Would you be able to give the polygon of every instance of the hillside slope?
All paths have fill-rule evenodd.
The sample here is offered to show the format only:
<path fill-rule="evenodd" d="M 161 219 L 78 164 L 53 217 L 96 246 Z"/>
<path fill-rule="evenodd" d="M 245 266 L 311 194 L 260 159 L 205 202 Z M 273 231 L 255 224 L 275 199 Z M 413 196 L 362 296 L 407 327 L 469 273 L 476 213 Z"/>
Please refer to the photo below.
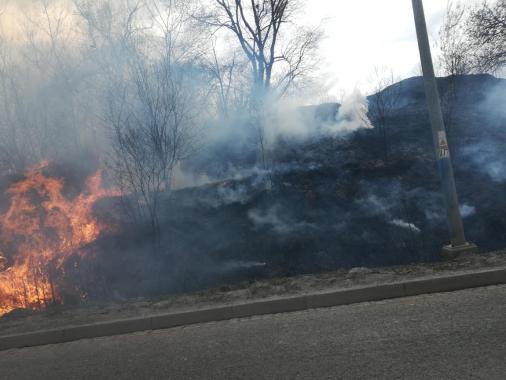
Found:
<path fill-rule="evenodd" d="M 120 254 L 123 272 L 131 272 L 131 276 L 113 276 L 113 289 L 130 289 L 133 295 L 141 289 L 156 293 L 161 290 L 181 291 L 252 278 L 327 271 L 342 267 L 390 265 L 439 259 L 441 246 L 447 242 L 446 222 L 432 148 L 432 139 L 421 78 L 411 78 L 398 83 L 401 102 L 387 120 L 389 159 L 388 165 L 382 160 L 381 139 L 377 128 L 360 130 L 350 135 L 323 137 L 317 134 L 304 140 L 280 140 L 270 153 L 269 171 L 247 166 L 247 160 L 235 168 L 236 175 L 229 179 L 174 192 L 161 206 L 163 244 L 167 254 L 152 260 L 138 252 L 146 247 L 140 231 L 122 235 L 121 252 L 104 254 L 102 271 L 114 274 Z M 456 178 L 465 226 L 470 240 L 488 251 L 506 246 L 506 156 L 503 151 L 506 144 L 506 81 L 485 75 L 456 78 L 457 97 L 454 121 L 449 132 L 454 158 Z M 203 160 L 216 169 L 219 160 L 226 161 L 228 152 L 248 157 L 255 155 L 231 139 L 229 149 L 216 149 Z M 334 118 L 338 106 L 326 105 L 311 113 L 318 115 L 319 123 Z M 441 92 L 446 92 L 451 78 L 438 79 Z M 140 285 L 131 289 L 132 278 Z M 164 274 L 159 276 L 150 275 L 154 270 Z"/>

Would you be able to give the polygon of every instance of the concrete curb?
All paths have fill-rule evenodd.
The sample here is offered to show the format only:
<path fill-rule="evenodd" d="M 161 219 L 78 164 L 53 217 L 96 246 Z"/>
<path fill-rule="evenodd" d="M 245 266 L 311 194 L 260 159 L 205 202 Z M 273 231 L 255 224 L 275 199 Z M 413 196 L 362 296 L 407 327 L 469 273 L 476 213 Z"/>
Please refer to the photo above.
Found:
<path fill-rule="evenodd" d="M 310 309 L 343 305 L 441 292 L 445 292 L 477 287 L 497 285 L 506 283 L 506 268 L 497 269 L 435 278 L 425 278 L 403 282 L 347 289 L 337 291 L 253 302 L 185 312 L 130 319 L 110 321 L 78 326 L 29 333 L 16 335 L 0 336 L 0 350 L 61 343 L 83 339 L 117 335 L 149 330 L 163 329 L 186 325 L 262 315 L 298 311 Z"/>

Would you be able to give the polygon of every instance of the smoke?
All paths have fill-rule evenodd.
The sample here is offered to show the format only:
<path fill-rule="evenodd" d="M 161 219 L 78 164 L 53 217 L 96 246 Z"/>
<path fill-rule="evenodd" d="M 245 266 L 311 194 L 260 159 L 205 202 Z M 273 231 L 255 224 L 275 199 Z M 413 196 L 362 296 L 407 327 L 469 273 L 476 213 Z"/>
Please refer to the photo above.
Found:
<path fill-rule="evenodd" d="M 280 139 L 288 139 L 302 141 L 316 138 L 335 137 L 344 137 L 360 129 L 369 129 L 373 128 L 367 116 L 368 110 L 368 102 L 365 96 L 357 90 L 344 98 L 342 104 L 328 104 L 319 106 L 299 107 L 292 104 L 288 101 L 284 101 L 276 102 L 274 108 L 270 107 L 269 111 L 270 113 L 267 118 L 265 132 L 267 136 L 267 140 L 270 145 L 274 144 Z"/>
<path fill-rule="evenodd" d="M 361 94 L 357 89 L 353 93 L 345 98 L 339 110 L 336 123 L 328 124 L 325 129 L 328 134 L 335 135 L 348 134 L 362 128 L 367 129 L 372 129 L 373 127 L 367 116 L 368 110 L 368 102 L 365 96 Z"/>
<path fill-rule="evenodd" d="M 506 145 L 506 109 L 504 105 L 506 104 L 506 80 L 498 80 L 490 76 L 480 76 L 481 79 L 485 84 L 490 82 L 488 90 L 483 95 L 476 108 L 481 113 L 481 117 L 478 127 L 479 139 L 474 139 L 470 144 L 464 145 L 461 149 L 461 153 L 466 161 L 470 163 L 474 170 L 485 173 L 492 180 L 497 183 L 502 183 L 506 182 L 506 155 L 503 150 Z"/>
<path fill-rule="evenodd" d="M 220 186 L 218 189 L 218 200 L 221 205 L 225 205 L 229 204 L 238 203 L 244 204 L 250 200 L 253 189 L 245 184 L 240 184 L 234 187 L 228 186 Z"/>
<path fill-rule="evenodd" d="M 362 96 L 355 94 L 345 100 L 342 105 L 328 104 L 312 107 L 298 107 L 288 101 L 273 104 L 263 125 L 268 148 L 265 166 L 259 159 L 257 126 L 249 118 L 248 110 L 209 122 L 203 149 L 175 170 L 175 182 L 181 191 L 176 193 L 174 203 L 182 204 L 181 199 L 189 199 L 188 208 L 183 208 L 180 232 L 174 242 L 195 272 L 203 271 L 201 256 L 210 256 L 205 267 L 222 276 L 235 272 L 249 273 L 266 267 L 271 272 L 298 273 L 313 270 L 329 270 L 340 266 L 397 264 L 401 261 L 427 260 L 435 258 L 447 236 L 445 209 L 431 155 L 427 154 L 432 143 L 425 112 L 424 97 L 412 97 L 408 106 L 397 109 L 395 120 L 389 120 L 391 159 L 388 170 L 377 164 L 378 139 L 364 115 L 367 104 Z M 457 174 L 465 170 L 467 186 L 459 188 L 463 202 L 460 210 L 473 241 L 481 242 L 492 236 L 495 244 L 502 239 L 504 216 L 493 207 L 500 201 L 501 168 L 500 132 L 495 140 L 474 132 L 474 123 L 465 123 L 474 112 L 482 119 L 482 114 L 465 102 L 454 131 L 464 131 L 455 148 L 468 159 L 455 161 Z M 496 124 L 483 121 L 483 127 L 500 131 L 497 113 L 490 107 L 488 115 Z M 418 88 L 406 88 L 406 93 L 423 93 L 422 82 Z M 499 197 L 486 198 L 489 188 L 498 190 Z M 491 231 L 488 220 L 494 220 L 494 228 L 499 232 Z M 498 214 L 484 220 L 492 212 Z M 180 219 L 174 219 L 176 228 Z"/>
<path fill-rule="evenodd" d="M 372 194 L 368 198 L 359 200 L 358 203 L 361 209 L 365 214 L 373 216 L 380 215 L 384 215 L 389 214 L 391 208 L 396 205 L 389 199 L 381 199 L 376 195 Z"/>
<path fill-rule="evenodd" d="M 217 272 L 227 273 L 228 272 L 234 272 L 244 270 L 248 270 L 262 268 L 264 268 L 268 265 L 264 262 L 252 261 L 231 260 L 220 264 L 218 268 L 216 268 Z"/>
<path fill-rule="evenodd" d="M 111 243 L 97 253 L 97 261 L 108 269 L 109 277 L 125 281 L 117 287 L 133 288 L 129 274 L 145 266 L 144 281 L 158 282 L 151 273 L 157 269 L 165 279 L 164 270 L 173 270 L 177 279 L 182 267 L 198 279 L 189 278 L 196 285 L 208 268 L 215 280 L 225 273 L 272 268 L 295 272 L 317 267 L 329 269 L 363 261 L 363 265 L 397 263 L 397 252 L 405 252 L 406 240 L 415 248 L 430 251 L 423 243 L 438 245 L 445 237 L 445 217 L 443 201 L 431 173 L 435 172 L 432 162 L 422 153 L 424 144 L 431 147 L 428 123 L 422 84 L 419 78 L 403 87 L 403 98 L 388 121 L 389 164 L 384 164 L 378 152 L 381 142 L 367 117 L 368 101 L 360 92 L 356 91 L 343 98 L 342 102 L 303 107 L 296 99 L 271 100 L 256 116 L 251 109 L 246 75 L 231 79 L 230 99 L 226 112 L 219 107 L 218 83 L 209 73 L 209 62 L 202 61 L 201 50 L 186 49 L 196 37 L 181 31 L 175 52 L 178 65 L 170 73 L 184 76 L 184 80 L 159 76 L 161 38 L 157 33 L 140 27 L 144 20 L 138 20 L 124 30 L 121 9 L 127 2 L 116 2 L 111 13 L 97 2 L 87 0 L 95 29 L 82 20 L 74 29 L 79 39 L 64 29 L 53 47 L 36 39 L 40 46 L 20 44 L 18 61 L 0 67 L 0 101 L 11 114 L 0 114 L 0 161 L 2 173 L 15 173 L 28 164 L 48 158 L 58 162 L 72 161 L 75 174 L 81 162 L 92 162 L 79 153 L 83 151 L 96 158 L 96 167 L 118 161 L 112 152 L 117 136 L 114 121 L 121 120 L 135 132 L 151 130 L 142 127 L 182 113 L 166 114 L 172 94 L 178 100 L 189 99 L 181 109 L 195 128 L 180 140 L 188 140 L 188 149 L 175 156 L 177 161 L 170 182 L 172 192 L 163 184 L 163 195 L 153 209 L 159 213 L 162 234 L 159 252 L 152 254 L 149 226 L 135 220 Z M 506 92 L 504 84 L 490 91 L 484 84 L 482 92 L 468 91 L 475 103 L 459 107 L 461 122 L 476 114 L 479 120 L 478 129 L 459 127 L 457 151 L 465 160 L 456 160 L 460 172 L 470 167 L 468 188 L 464 190 L 461 214 L 483 240 L 494 234 L 500 237 L 503 220 L 501 190 L 506 182 L 505 125 Z M 131 162 L 170 157 L 157 150 L 147 151 L 134 144 L 123 151 L 132 155 Z M 153 135 L 139 133 L 128 136 L 130 141 L 151 144 Z M 498 234 L 478 217 L 492 212 Z M 132 46 L 124 46 L 124 37 L 130 33 L 138 33 Z M 139 87 L 145 99 L 157 100 L 147 107 L 137 99 Z M 499 189 L 497 198 L 484 199 L 490 188 Z M 4 253 L 0 252 L 0 272 L 6 266 Z M 176 87 L 166 91 L 158 85 L 170 83 Z M 157 177 L 159 171 L 145 171 L 149 178 Z M 58 13 L 57 1 L 49 2 L 54 5 L 51 17 Z M 47 24 L 41 23 L 40 35 L 46 35 Z M 120 180 L 127 180 L 132 171 L 126 170 Z M 22 0 L 25 9 L 34 2 Z M 431 254 L 423 251 L 420 257 L 426 258 Z M 80 17 L 74 13 L 67 21 Z"/>
<path fill-rule="evenodd" d="M 466 204 L 460 206 L 460 211 L 462 218 L 467 218 L 472 216 L 476 213 L 476 209 L 474 206 L 470 206 Z"/>
<path fill-rule="evenodd" d="M 192 187 L 197 187 L 207 185 L 218 181 L 218 179 L 213 179 L 208 175 L 204 173 L 198 173 L 185 171 L 181 166 L 181 163 L 178 163 L 174 169 L 173 173 L 172 190 L 179 190 Z"/>
<path fill-rule="evenodd" d="M 506 120 L 506 110 L 504 106 L 506 101 L 506 84 L 503 80 L 491 88 L 487 92 L 484 99 L 480 103 L 478 108 L 483 112 L 500 123 L 495 124 L 502 129 Z M 496 79 L 491 77 L 489 78 Z"/>
<path fill-rule="evenodd" d="M 200 151 L 175 169 L 174 176 L 174 189 L 196 187 L 229 180 L 238 181 L 248 178 L 254 178 L 261 183 L 273 176 L 301 170 L 317 170 L 323 163 L 304 157 L 301 163 L 296 160 L 276 160 L 272 158 L 284 150 L 283 143 L 298 149 L 303 149 L 304 144 L 321 141 L 331 138 L 349 138 L 355 132 L 361 129 L 369 129 L 373 128 L 367 117 L 368 107 L 367 99 L 357 91 L 344 98 L 343 104 L 332 103 L 315 106 L 300 107 L 290 99 L 272 101 L 266 109 L 264 117 L 259 120 L 255 119 L 246 108 L 237 110 L 234 114 L 207 121 L 204 133 L 205 143 Z M 225 189 L 222 193 L 224 199 L 234 199 L 236 192 Z M 262 153 L 259 148 L 262 140 L 266 152 Z M 260 162 L 262 154 L 266 155 L 266 162 Z"/>
<path fill-rule="evenodd" d="M 422 187 L 417 187 L 410 189 L 404 189 L 401 183 L 397 180 L 386 181 L 380 180 L 374 182 L 368 181 L 363 181 L 361 185 L 367 191 L 367 196 L 356 200 L 355 203 L 358 207 L 358 213 L 363 216 L 384 218 L 388 224 L 419 233 L 422 229 L 411 221 L 405 221 L 415 216 L 410 214 L 407 206 L 410 205 L 410 211 L 419 210 L 421 215 L 417 214 L 417 220 L 423 219 L 432 225 L 444 224 L 445 216 L 441 194 L 437 192 L 430 191 Z M 474 208 L 464 205 L 462 209 L 470 217 L 474 211 Z"/>
<path fill-rule="evenodd" d="M 488 140 L 480 143 L 473 144 L 463 147 L 461 151 L 464 157 L 474 166 L 475 170 L 483 172 L 487 175 L 494 181 L 498 183 L 506 182 L 506 156 L 504 153 L 504 146 L 501 147 L 499 143 L 491 140 Z"/>
<path fill-rule="evenodd" d="M 251 209 L 248 213 L 248 218 L 254 223 L 257 228 L 266 228 L 280 235 L 286 235 L 303 231 L 305 231 L 318 228 L 313 224 L 301 221 L 295 221 L 284 212 L 283 208 L 279 205 L 275 205 L 265 210 Z"/>
<path fill-rule="evenodd" d="M 414 232 L 419 233 L 421 232 L 421 229 L 416 226 L 415 224 L 407 222 L 403 220 L 399 219 L 395 219 L 390 222 L 390 224 L 391 224 L 398 227 L 410 230 Z"/>
<path fill-rule="evenodd" d="M 380 180 L 376 181 L 361 181 L 361 188 L 366 190 L 367 196 L 360 198 L 355 201 L 362 215 L 373 216 L 385 215 L 388 219 L 392 219 L 398 207 L 399 201 L 403 195 L 403 192 L 401 184 L 398 180 Z"/>

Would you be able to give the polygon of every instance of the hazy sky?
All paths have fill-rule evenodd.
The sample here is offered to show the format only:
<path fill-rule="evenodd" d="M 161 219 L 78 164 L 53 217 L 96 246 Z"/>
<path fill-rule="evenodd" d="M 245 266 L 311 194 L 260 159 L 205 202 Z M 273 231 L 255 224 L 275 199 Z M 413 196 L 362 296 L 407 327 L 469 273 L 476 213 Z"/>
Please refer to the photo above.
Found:
<path fill-rule="evenodd" d="M 356 87 L 365 91 L 369 90 L 368 80 L 377 66 L 385 66 L 391 68 L 397 76 L 404 78 L 412 76 L 419 71 L 419 58 L 414 25 L 411 0 L 307 0 L 306 18 L 314 22 L 323 18 L 328 18 L 324 25 L 327 37 L 322 45 L 321 54 L 324 60 L 325 74 L 329 81 L 333 83 L 334 93 L 340 88 L 349 91 Z M 425 11 L 430 33 L 433 37 L 437 37 L 439 27 L 442 23 L 447 1 L 443 0 L 424 0 Z M 475 0 L 463 0 L 464 4 L 475 4 Z"/>
<path fill-rule="evenodd" d="M 411 0 L 302 0 L 306 7 L 302 23 L 318 24 L 320 20 L 325 19 L 323 26 L 326 36 L 320 49 L 322 73 L 333 95 L 339 97 L 342 90 L 349 92 L 356 88 L 366 92 L 371 90 L 371 80 L 376 66 L 392 69 L 396 77 L 404 78 L 416 75 L 419 71 L 419 57 L 411 4 Z M 425 9 L 430 35 L 435 38 L 442 23 L 448 0 L 424 0 Z M 0 0 L 0 8 L 4 5 L 19 6 L 23 4 L 30 7 L 34 0 Z M 4 27 L 13 29 L 16 24 L 13 19 L 3 19 Z M 474 4 L 482 0 L 460 0 L 465 4 Z M 65 0 L 51 0 L 65 4 Z M 437 56 L 437 51 L 433 51 L 433 55 Z"/>

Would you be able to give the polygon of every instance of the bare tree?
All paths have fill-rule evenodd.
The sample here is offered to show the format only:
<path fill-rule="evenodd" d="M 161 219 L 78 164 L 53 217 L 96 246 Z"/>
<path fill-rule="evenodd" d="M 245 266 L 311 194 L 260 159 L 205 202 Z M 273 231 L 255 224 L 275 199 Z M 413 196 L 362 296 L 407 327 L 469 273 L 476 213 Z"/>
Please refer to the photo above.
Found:
<path fill-rule="evenodd" d="M 304 77 L 310 73 L 314 63 L 313 57 L 322 35 L 319 27 L 309 28 L 294 24 L 296 14 L 299 9 L 300 3 L 296 0 L 213 0 L 215 7 L 210 11 L 206 9 L 195 16 L 202 23 L 216 30 L 223 29 L 230 32 L 237 42 L 248 64 L 251 77 L 251 84 L 245 87 L 250 89 L 248 108 L 252 125 L 257 132 L 259 151 L 259 160 L 264 169 L 267 169 L 267 145 L 265 129 L 266 127 L 267 97 L 282 97 Z"/>
<path fill-rule="evenodd" d="M 458 93 L 459 76 L 469 74 L 473 68 L 473 60 L 472 47 L 469 41 L 466 31 L 466 21 L 469 9 L 459 2 L 448 1 L 447 7 L 443 23 L 439 31 L 440 53 L 439 59 L 443 75 L 448 76 L 446 83 L 447 85 L 441 95 L 441 102 L 446 129 L 448 134 L 452 135 L 453 126 L 455 117 L 456 107 L 458 100 Z"/>
<path fill-rule="evenodd" d="M 506 0 L 498 0 L 494 3 L 485 1 L 478 7 L 471 12 L 467 26 L 468 37 L 475 53 L 476 64 L 475 62 L 476 69 L 482 72 L 494 72 L 506 66 Z"/>
<path fill-rule="evenodd" d="M 297 0 L 253 0 L 249 1 L 233 0 L 214 0 L 217 8 L 211 13 L 205 13 L 197 18 L 208 25 L 218 28 L 225 28 L 233 33 L 239 43 L 242 50 L 249 62 L 253 80 L 253 88 L 255 97 L 261 97 L 272 89 L 277 90 L 281 96 L 293 85 L 298 78 L 306 74 L 311 57 L 318 45 L 321 38 L 320 28 L 305 28 L 299 25 L 293 32 L 292 37 L 288 37 L 282 33 L 294 20 L 294 16 L 298 8 Z"/>
<path fill-rule="evenodd" d="M 18 117 L 21 113 L 20 98 L 17 92 L 17 87 L 15 81 L 15 75 L 13 71 L 14 63 L 12 60 L 11 51 L 5 36 L 0 34 L 0 102 L 2 109 L 0 116 L 0 169 L 5 172 L 23 170 L 25 158 L 24 151 L 22 146 L 23 140 L 21 140 L 19 135 L 21 131 L 17 123 Z"/>
<path fill-rule="evenodd" d="M 464 75 L 470 73 L 472 69 L 472 56 L 471 47 L 466 34 L 466 28 L 465 24 L 467 18 L 468 8 L 463 5 L 459 2 L 448 1 L 445 15 L 443 23 L 439 31 L 440 55 L 440 63 L 444 74 L 450 76 Z"/>
<path fill-rule="evenodd" d="M 211 80 L 213 93 L 215 94 L 216 101 L 215 102 L 219 117 L 227 119 L 235 113 L 248 107 L 248 99 L 244 90 L 247 86 L 246 80 L 243 74 L 247 69 L 247 63 L 235 51 L 223 58 L 218 55 L 215 42 L 213 40 L 211 56 L 205 62 L 205 67 Z"/>
<path fill-rule="evenodd" d="M 193 150 L 195 139 L 195 129 L 196 99 L 199 95 L 195 89 L 196 73 L 193 69 L 194 65 L 188 58 L 188 50 L 184 50 L 184 59 L 181 55 L 178 42 L 182 19 L 168 13 L 178 11 L 170 7 L 166 10 L 148 9 L 157 14 L 150 14 L 151 19 L 158 23 L 158 31 L 162 31 L 162 37 L 143 38 L 136 32 L 130 42 L 133 55 L 128 58 L 126 77 L 109 90 L 107 124 L 113 128 L 113 153 L 111 159 L 111 168 L 133 211 L 136 216 L 149 221 L 157 248 L 160 242 L 160 198 L 171 190 L 173 168 Z M 142 49 L 147 45 L 156 49 L 144 54 Z M 153 51 L 158 52 L 153 57 Z"/>
<path fill-rule="evenodd" d="M 3 171 L 22 171 L 25 167 L 43 159 L 55 159 L 65 157 L 82 149 L 82 138 L 87 132 L 78 119 L 83 116 L 77 98 L 83 72 L 82 61 L 78 55 L 79 43 L 74 40 L 71 24 L 71 14 L 67 11 L 56 9 L 48 0 L 38 0 L 31 5 L 32 12 L 27 12 L 16 21 L 22 26 L 11 40 L 0 32 L 0 106 L 2 110 L 0 117 L 0 159 Z M 8 13 L 2 17 L 13 16 Z"/>
<path fill-rule="evenodd" d="M 383 159 L 386 167 L 389 163 L 389 152 L 388 129 L 389 118 L 392 116 L 393 112 L 399 103 L 401 95 L 401 85 L 397 81 L 392 70 L 376 68 L 374 74 L 374 95 L 370 97 L 369 106 L 369 111 L 368 116 L 373 125 L 377 128 L 381 143 Z"/>
<path fill-rule="evenodd" d="M 58 104 L 54 104 L 55 96 L 50 96 L 45 99 L 48 103 L 43 110 L 48 111 L 46 129 L 55 128 L 54 133 L 58 136 L 65 136 L 66 144 L 70 145 L 73 151 L 83 150 L 83 140 L 86 134 L 80 119 L 82 114 L 78 99 L 82 88 L 84 67 L 82 58 L 80 54 L 80 45 L 77 41 L 78 33 L 74 23 L 76 20 L 71 10 L 49 0 L 35 0 L 35 13 L 26 12 L 25 16 L 27 20 L 27 30 L 25 31 L 27 42 L 23 57 L 38 71 L 38 75 L 45 76 L 51 81 L 52 90 L 59 95 Z M 55 112 L 64 108 L 63 112 Z M 61 152 L 63 156 L 69 152 Z"/>
<path fill-rule="evenodd" d="M 192 124 L 189 94 L 185 92 L 183 80 L 165 61 L 153 67 L 138 66 L 134 68 L 133 77 L 134 84 L 133 93 L 127 96 L 134 98 L 129 102 L 125 94 L 120 110 L 112 108 L 110 120 L 115 133 L 113 170 L 123 190 L 135 199 L 138 215 L 143 216 L 145 210 L 156 238 L 159 238 L 159 202 L 162 192 L 171 190 L 172 172 L 177 163 L 187 155 L 191 146 L 191 130 Z"/>

